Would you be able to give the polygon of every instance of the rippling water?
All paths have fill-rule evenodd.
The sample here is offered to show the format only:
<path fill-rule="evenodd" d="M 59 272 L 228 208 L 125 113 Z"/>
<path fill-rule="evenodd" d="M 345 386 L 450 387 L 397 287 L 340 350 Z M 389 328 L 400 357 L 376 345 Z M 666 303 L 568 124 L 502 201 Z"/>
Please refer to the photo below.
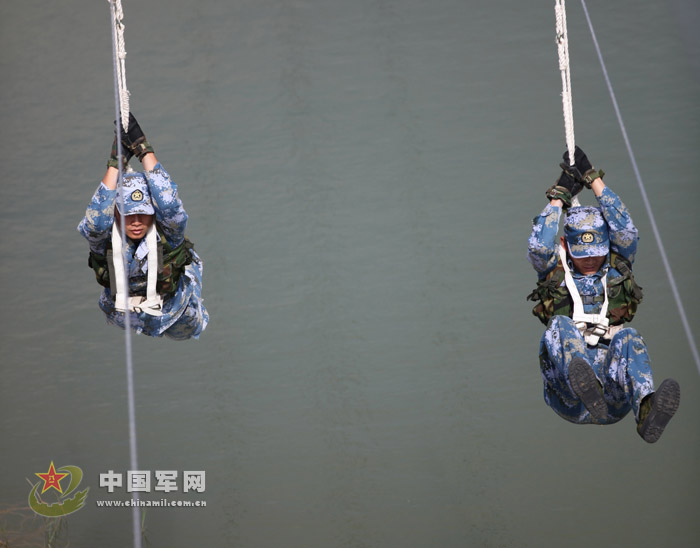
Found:
<path fill-rule="evenodd" d="M 700 446 L 698 376 L 580 7 L 570 1 L 568 17 L 577 140 L 630 208 L 642 237 L 636 272 L 647 297 L 635 323 L 649 345 L 657 381 L 672 375 L 682 384 L 683 406 L 657 446 L 640 441 L 631 418 L 606 428 L 570 426 L 543 404 L 536 352 L 541 330 L 525 299 L 535 280 L 524 253 L 531 220 L 544 205 L 544 191 L 555 179 L 564 141 L 552 4 L 472 3 L 454 0 L 160 1 L 125 2 L 127 72 L 132 108 L 177 184 L 190 216 L 189 234 L 205 262 L 205 298 L 212 322 L 200 340 L 184 343 L 138 337 L 133 340 L 140 467 L 146 470 L 206 470 L 205 509 L 149 509 L 145 519 L 151 546 L 321 547 L 490 546 L 695 546 L 700 536 L 697 514 Z M 6 0 L 0 6 L 2 187 L 1 192 L 2 379 L 0 383 L 1 505 L 23 505 L 36 474 L 50 464 L 81 466 L 90 490 L 87 507 L 68 518 L 71 546 L 128 547 L 132 535 L 129 509 L 97 509 L 95 500 L 127 497 L 99 487 L 99 473 L 129 469 L 124 334 L 105 324 L 96 305 L 98 289 L 86 264 L 87 247 L 75 230 L 108 157 L 114 108 L 108 4 Z M 694 32 L 699 11 L 694 2 L 678 0 L 643 6 L 629 1 L 587 2 L 693 332 L 700 328 L 697 284 L 700 48 Z"/>

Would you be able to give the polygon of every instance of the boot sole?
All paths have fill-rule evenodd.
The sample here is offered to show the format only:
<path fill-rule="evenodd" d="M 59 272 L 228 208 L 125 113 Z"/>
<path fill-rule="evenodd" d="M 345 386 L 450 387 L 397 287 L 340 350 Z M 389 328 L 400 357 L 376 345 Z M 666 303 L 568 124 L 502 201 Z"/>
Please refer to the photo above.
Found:
<path fill-rule="evenodd" d="M 600 385 L 591 366 L 583 358 L 575 358 L 570 362 L 568 375 L 570 383 L 574 392 L 578 397 L 589 412 L 594 422 L 603 422 L 607 417 L 607 405 L 602 394 Z"/>
<path fill-rule="evenodd" d="M 645 420 L 640 427 L 640 435 L 646 442 L 651 443 L 657 442 L 665 428 L 678 409 L 680 402 L 680 388 L 678 383 L 672 379 L 666 379 L 661 384 L 655 393 L 652 408 Z"/>

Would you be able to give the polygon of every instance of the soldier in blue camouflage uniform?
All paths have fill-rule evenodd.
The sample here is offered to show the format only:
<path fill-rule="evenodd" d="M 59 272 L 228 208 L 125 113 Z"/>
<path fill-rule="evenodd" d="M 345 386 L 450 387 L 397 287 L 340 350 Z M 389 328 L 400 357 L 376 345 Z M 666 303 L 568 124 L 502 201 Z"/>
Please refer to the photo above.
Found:
<path fill-rule="evenodd" d="M 151 336 L 165 336 L 179 340 L 198 338 L 207 325 L 210 316 L 202 303 L 202 261 L 184 236 L 188 216 L 177 193 L 177 187 L 156 157 L 135 118 L 131 114 L 129 129 L 123 134 L 124 156 L 124 168 L 133 155 L 143 163 L 144 172 L 126 172 L 123 177 L 124 203 L 119 200 L 117 147 L 115 138 L 106 173 L 87 208 L 85 215 L 77 230 L 89 241 L 91 266 L 99 273 L 98 281 L 106 286 L 99 297 L 99 306 L 106 316 L 108 323 L 125 328 L 125 313 L 129 310 L 130 325 L 135 332 Z M 120 214 L 124 216 L 128 264 L 121 266 L 127 273 L 129 282 L 128 295 L 143 295 L 147 284 L 149 255 L 153 261 L 157 254 L 163 262 L 163 249 L 168 250 L 170 277 L 162 276 L 163 265 L 155 262 L 159 269 L 158 287 L 160 292 L 167 288 L 165 295 L 156 295 L 158 305 L 150 308 L 115 303 L 114 279 L 109 280 L 106 257 L 114 239 L 113 230 L 119 238 Z M 149 249 L 146 236 L 154 224 L 153 242 L 157 242 L 158 251 Z M 118 278 L 111 272 L 112 278 Z"/>
<path fill-rule="evenodd" d="M 534 220 L 529 242 L 528 259 L 538 273 L 538 286 L 528 298 L 539 303 L 533 311 L 547 326 L 540 343 L 540 362 L 546 403 L 565 420 L 580 424 L 612 424 L 633 410 L 639 435 L 649 443 L 656 442 L 680 404 L 680 390 L 677 381 L 666 379 L 655 392 L 647 348 L 640 334 L 633 328 L 625 327 L 624 323 L 631 320 L 641 299 L 641 289 L 634 281 L 631 269 L 637 247 L 637 230 L 625 206 L 617 195 L 604 184 L 601 171 L 596 171 L 582 150 L 576 146 L 574 167 L 563 162 L 560 178 L 546 193 L 550 202 Z M 599 207 L 572 207 L 572 198 L 585 187 L 593 189 Z M 566 211 L 564 233 L 557 242 L 561 213 Z"/>

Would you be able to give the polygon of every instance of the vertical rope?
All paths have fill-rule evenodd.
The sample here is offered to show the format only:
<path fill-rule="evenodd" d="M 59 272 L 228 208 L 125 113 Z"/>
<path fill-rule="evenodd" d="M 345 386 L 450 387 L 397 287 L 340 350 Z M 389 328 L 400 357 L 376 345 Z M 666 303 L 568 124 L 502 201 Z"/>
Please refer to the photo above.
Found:
<path fill-rule="evenodd" d="M 690 349 L 700 374 L 700 356 L 686 315 L 669 261 L 654 216 L 627 133 L 608 73 L 601 52 L 585 1 L 581 0 L 592 38 L 616 115 L 640 191 L 661 256 L 662 260 L 686 335 Z"/>
<path fill-rule="evenodd" d="M 569 57 L 567 25 L 566 17 L 565 0 L 556 0 L 555 5 L 556 31 L 556 39 L 558 48 L 559 68 L 561 74 L 562 86 L 562 101 L 565 130 L 566 143 L 569 154 L 569 164 L 573 166 L 574 162 L 575 139 L 574 132 L 573 107 Z"/>
<path fill-rule="evenodd" d="M 118 151 L 119 187 L 118 199 L 124 212 L 124 191 L 122 183 L 123 177 L 123 154 L 121 138 L 122 132 L 122 127 L 128 128 L 128 92 L 121 92 L 125 89 L 123 24 L 121 21 L 123 17 L 120 0 L 109 0 L 111 7 L 113 67 L 115 96 L 115 116 L 118 121 L 121 113 L 121 123 L 116 123 L 117 147 Z M 130 456 L 130 470 L 138 470 L 136 426 L 132 352 L 130 310 L 125 310 L 125 344 L 127 383 Z M 135 548 L 141 548 L 141 532 L 139 507 L 137 503 L 132 508 L 133 543 Z M 120 251 L 123 257 L 124 265 L 129 264 L 126 255 L 125 216 L 121 215 L 119 228 L 124 244 Z M 124 286 L 126 289 L 128 302 L 128 271 L 124 269 Z M 139 492 L 132 492 L 132 500 L 139 502 Z M 126 125 L 124 121 L 124 98 L 126 98 Z"/>
<path fill-rule="evenodd" d="M 128 129 L 129 117 L 129 102 L 130 94 L 126 85 L 126 80 L 125 61 L 126 55 L 124 35 L 123 13 L 121 0 L 110 0 L 113 10 L 113 22 L 116 39 L 116 47 L 115 60 L 121 117 L 122 126 L 125 131 Z"/>

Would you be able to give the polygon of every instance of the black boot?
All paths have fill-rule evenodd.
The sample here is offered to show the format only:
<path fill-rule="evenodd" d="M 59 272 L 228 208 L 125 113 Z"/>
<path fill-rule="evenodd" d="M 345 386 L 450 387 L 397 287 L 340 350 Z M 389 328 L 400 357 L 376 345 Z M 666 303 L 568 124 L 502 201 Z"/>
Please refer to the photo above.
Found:
<path fill-rule="evenodd" d="M 578 397 L 589 412 L 594 422 L 599 423 L 603 421 L 607 418 L 607 405 L 603 396 L 603 390 L 593 370 L 586 360 L 577 356 L 570 361 L 568 374 L 569 381 L 574 392 Z"/>
<path fill-rule="evenodd" d="M 648 443 L 654 443 L 659 439 L 664 429 L 679 407 L 680 399 L 680 388 L 678 383 L 673 379 L 667 379 L 662 382 L 657 391 L 646 396 L 641 402 L 637 430 L 640 436 Z"/>

